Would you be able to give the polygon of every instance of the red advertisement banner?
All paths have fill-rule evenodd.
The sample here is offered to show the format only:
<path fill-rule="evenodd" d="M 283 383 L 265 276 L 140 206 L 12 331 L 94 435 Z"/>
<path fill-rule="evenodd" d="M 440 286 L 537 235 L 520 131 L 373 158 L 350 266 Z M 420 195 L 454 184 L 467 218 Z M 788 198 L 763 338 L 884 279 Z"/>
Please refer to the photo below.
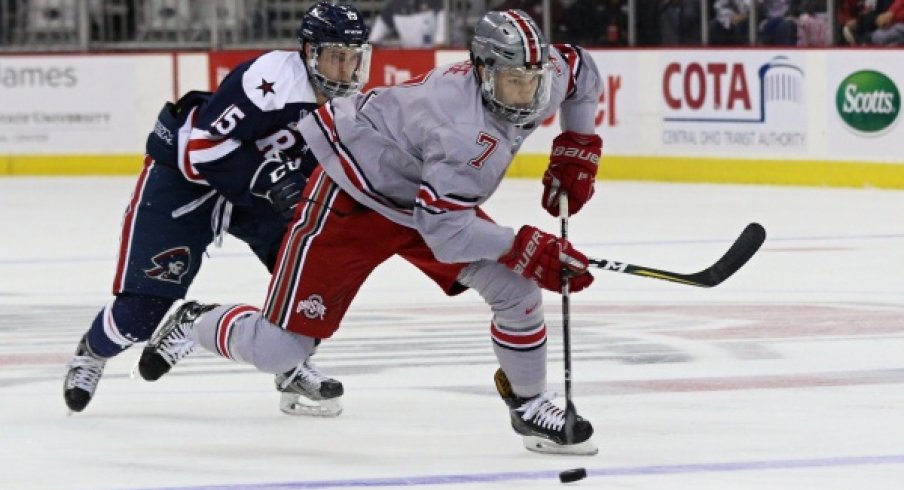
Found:
<path fill-rule="evenodd" d="M 364 90 L 377 86 L 390 85 L 402 82 L 434 68 L 435 64 L 434 49 L 387 49 L 375 48 L 372 55 L 370 80 Z M 262 50 L 241 50 L 239 51 L 218 51 L 209 53 L 209 72 L 210 90 L 215 90 L 224 77 L 236 66 L 241 63 L 266 52 Z"/>

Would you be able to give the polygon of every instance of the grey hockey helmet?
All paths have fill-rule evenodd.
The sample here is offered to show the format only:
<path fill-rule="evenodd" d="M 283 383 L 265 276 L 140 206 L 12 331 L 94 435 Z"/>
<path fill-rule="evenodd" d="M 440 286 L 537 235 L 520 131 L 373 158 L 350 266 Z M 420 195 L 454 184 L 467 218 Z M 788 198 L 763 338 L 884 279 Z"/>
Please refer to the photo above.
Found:
<path fill-rule="evenodd" d="M 508 121 L 520 125 L 527 124 L 539 117 L 549 104 L 550 94 L 549 48 L 537 24 L 523 10 L 489 11 L 477 23 L 471 45 L 470 55 L 475 67 L 484 67 L 482 76 L 477 72 L 480 79 L 481 92 L 484 102 L 490 110 L 500 115 Z"/>

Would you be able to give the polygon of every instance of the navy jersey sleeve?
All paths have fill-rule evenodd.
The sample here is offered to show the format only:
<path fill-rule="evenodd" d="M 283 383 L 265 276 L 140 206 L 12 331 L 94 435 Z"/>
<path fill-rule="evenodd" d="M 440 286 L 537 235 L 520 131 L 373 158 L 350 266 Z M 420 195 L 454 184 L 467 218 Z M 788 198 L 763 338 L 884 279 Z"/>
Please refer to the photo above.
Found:
<path fill-rule="evenodd" d="M 198 113 L 192 125 L 187 151 L 190 163 L 212 187 L 236 205 L 250 205 L 252 197 L 249 191 L 250 180 L 265 157 L 272 152 L 284 151 L 292 157 L 300 156 L 304 144 L 295 127 L 298 120 L 316 105 L 316 100 L 297 52 L 270 52 L 252 61 L 240 65 L 226 78 L 210 100 Z"/>

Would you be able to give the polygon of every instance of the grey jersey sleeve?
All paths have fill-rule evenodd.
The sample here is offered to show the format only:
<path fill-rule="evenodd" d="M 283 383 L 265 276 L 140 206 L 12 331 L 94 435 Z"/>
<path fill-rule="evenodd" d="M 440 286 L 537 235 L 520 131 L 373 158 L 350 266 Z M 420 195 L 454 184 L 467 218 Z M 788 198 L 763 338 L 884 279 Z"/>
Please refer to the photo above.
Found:
<path fill-rule="evenodd" d="M 496 188 L 510 161 L 505 151 L 490 151 L 484 155 L 489 146 L 478 141 L 496 138 L 497 144 L 500 139 L 471 126 L 453 125 L 434 129 L 428 138 L 429 144 L 425 147 L 423 173 L 414 211 L 414 225 L 439 261 L 450 263 L 471 262 L 482 259 L 495 260 L 510 249 L 514 239 L 514 231 L 479 216 L 476 209 Z M 481 156 L 485 158 L 475 163 Z"/>
<path fill-rule="evenodd" d="M 579 133 L 590 134 L 595 132 L 595 120 L 598 108 L 599 98 L 603 89 L 603 84 L 601 76 L 595 63 L 589 53 L 577 46 L 569 45 L 556 45 L 554 55 L 559 59 L 558 63 L 568 74 L 568 89 L 566 97 L 561 106 L 561 130 L 571 130 Z"/>

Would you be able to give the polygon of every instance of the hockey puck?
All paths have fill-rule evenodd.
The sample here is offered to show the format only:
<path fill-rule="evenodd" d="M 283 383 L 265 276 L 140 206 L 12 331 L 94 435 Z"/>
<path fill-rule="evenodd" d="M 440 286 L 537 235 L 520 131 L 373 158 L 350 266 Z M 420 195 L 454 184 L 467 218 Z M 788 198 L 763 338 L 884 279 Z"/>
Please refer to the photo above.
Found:
<path fill-rule="evenodd" d="M 559 478 L 560 482 L 564 483 L 568 483 L 578 481 L 585 478 L 587 476 L 587 472 L 585 468 L 576 468 L 559 472 Z"/>

